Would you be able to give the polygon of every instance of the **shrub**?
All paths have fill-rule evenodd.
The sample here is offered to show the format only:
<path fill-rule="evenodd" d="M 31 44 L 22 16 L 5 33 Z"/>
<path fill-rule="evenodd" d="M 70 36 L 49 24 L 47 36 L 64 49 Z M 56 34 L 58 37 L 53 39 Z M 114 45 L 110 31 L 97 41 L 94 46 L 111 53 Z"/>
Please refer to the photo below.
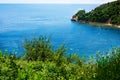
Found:
<path fill-rule="evenodd" d="M 47 60 L 51 60 L 54 54 L 54 51 L 52 50 L 52 46 L 50 42 L 50 38 L 47 38 L 43 36 L 39 37 L 38 39 L 36 38 L 34 38 L 31 40 L 26 39 L 24 44 L 23 45 L 24 48 L 26 52 L 25 51 L 26 55 L 26 59 L 29 60 L 35 60 L 33 61 L 39 60 L 43 61 Z"/>
<path fill-rule="evenodd" d="M 96 57 L 92 57 L 91 59 L 86 62 L 85 62 L 76 54 L 74 54 L 66 55 L 66 49 L 63 43 L 58 49 L 54 50 L 52 48 L 52 44 L 51 46 L 50 40 L 45 37 L 38 38 L 40 39 L 35 38 L 32 40 L 27 40 L 25 44 L 24 45 L 26 52 L 26 56 L 25 54 L 26 59 L 18 58 L 13 54 L 8 54 L 6 51 L 5 54 L 1 51 L 0 52 L 0 80 L 119 80 L 120 78 L 120 55 L 120 48 L 114 48 L 111 52 L 103 53 L 98 53 Z M 42 55 L 44 54 L 45 56 Z M 47 52 L 48 50 L 48 54 Z M 33 49 L 35 50 L 32 50 Z"/>
<path fill-rule="evenodd" d="M 120 48 L 115 48 L 110 52 L 108 52 L 104 55 L 98 54 L 96 59 L 97 63 L 96 66 L 97 64 L 96 75 L 97 73 L 96 77 L 96 80 L 119 80 L 120 78 Z"/>

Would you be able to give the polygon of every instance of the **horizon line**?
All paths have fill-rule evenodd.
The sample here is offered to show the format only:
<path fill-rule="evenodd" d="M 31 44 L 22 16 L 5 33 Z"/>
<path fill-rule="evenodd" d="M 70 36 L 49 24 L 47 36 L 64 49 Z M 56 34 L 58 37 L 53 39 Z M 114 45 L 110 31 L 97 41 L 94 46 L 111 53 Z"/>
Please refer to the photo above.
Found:
<path fill-rule="evenodd" d="M 97 4 L 95 5 L 99 4 L 97 5 L 102 4 L 106 4 L 104 3 L 22 3 L 24 2 L 18 3 L 8 3 L 4 2 L 6 3 L 0 3 L 1 4 Z"/>

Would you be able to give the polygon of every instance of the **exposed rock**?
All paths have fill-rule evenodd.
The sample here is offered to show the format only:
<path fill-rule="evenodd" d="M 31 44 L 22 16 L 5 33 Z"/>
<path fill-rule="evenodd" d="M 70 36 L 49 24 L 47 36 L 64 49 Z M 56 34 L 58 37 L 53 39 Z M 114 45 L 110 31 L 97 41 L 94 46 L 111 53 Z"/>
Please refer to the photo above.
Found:
<path fill-rule="evenodd" d="M 78 17 L 75 15 L 73 15 L 71 21 L 78 21 Z"/>

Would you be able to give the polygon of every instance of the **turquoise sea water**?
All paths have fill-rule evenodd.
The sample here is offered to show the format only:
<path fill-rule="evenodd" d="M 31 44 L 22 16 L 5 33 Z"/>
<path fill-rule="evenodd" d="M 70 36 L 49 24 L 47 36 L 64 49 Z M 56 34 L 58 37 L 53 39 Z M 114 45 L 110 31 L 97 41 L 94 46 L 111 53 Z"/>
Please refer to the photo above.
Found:
<path fill-rule="evenodd" d="M 118 47 L 119 47 L 120 43 L 120 29 L 106 28 L 101 28 L 99 25 L 99 27 L 87 25 L 88 24 L 82 24 L 74 22 L 71 22 L 70 20 L 73 14 L 75 14 L 78 10 L 83 9 L 84 9 L 87 11 L 89 11 L 95 8 L 98 4 L 97 5 L 77 4 L 0 4 L 0 49 L 4 51 L 6 49 L 10 51 L 17 49 L 18 53 L 18 56 L 22 51 L 23 53 L 23 47 L 22 49 L 21 45 L 25 38 L 31 38 L 35 36 L 37 37 L 41 35 L 51 36 L 52 34 L 52 42 L 55 48 L 59 46 L 63 43 L 65 42 L 68 49 L 68 52 L 72 53 L 73 52 L 77 53 L 80 55 L 86 54 L 87 55 L 94 55 L 96 51 L 100 51 L 104 52 L 109 50 L 113 47 L 111 46 Z"/>

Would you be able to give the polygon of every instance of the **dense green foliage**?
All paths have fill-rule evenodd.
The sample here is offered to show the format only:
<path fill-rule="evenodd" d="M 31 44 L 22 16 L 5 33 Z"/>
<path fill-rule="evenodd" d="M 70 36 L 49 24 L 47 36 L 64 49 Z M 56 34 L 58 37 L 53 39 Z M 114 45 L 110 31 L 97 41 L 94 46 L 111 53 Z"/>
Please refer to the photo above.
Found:
<path fill-rule="evenodd" d="M 110 52 L 107 52 L 107 53 L 103 55 L 102 53 L 98 55 L 96 60 L 97 64 L 96 63 L 97 66 L 96 73 L 97 71 L 96 76 L 96 80 L 119 80 L 120 78 L 120 67 L 119 69 L 120 65 L 120 48 L 112 48 L 114 49 Z"/>
<path fill-rule="evenodd" d="M 48 39 L 45 37 L 40 37 L 39 39 L 35 38 L 32 40 L 31 41 L 26 39 L 25 42 L 25 44 L 23 44 L 24 49 L 25 47 L 26 53 L 25 51 L 26 55 L 26 59 L 31 60 L 36 60 L 34 61 L 39 60 L 46 61 L 47 60 L 51 60 L 54 54 L 54 51 L 50 48 L 52 48 L 52 46 L 50 42 L 50 39 Z"/>
<path fill-rule="evenodd" d="M 62 46 L 61 46 L 57 49 L 56 50 L 52 49 L 52 44 L 51 46 L 50 40 L 45 37 L 40 37 L 39 39 L 35 38 L 32 40 L 26 40 L 26 41 L 23 46 L 25 50 L 25 55 L 20 58 L 16 57 L 16 55 L 12 54 L 8 54 L 6 55 L 7 52 L 1 52 L 0 50 L 0 80 L 119 80 L 120 78 L 120 55 L 120 50 L 119 48 L 115 48 L 110 52 L 107 53 L 103 55 L 103 53 L 97 53 L 96 57 L 91 57 L 86 63 L 83 58 L 82 60 L 77 54 L 74 54 L 66 55 L 66 49 L 63 44 Z"/>
<path fill-rule="evenodd" d="M 88 22 L 86 21 L 96 22 L 107 23 L 118 24 L 116 25 L 120 24 L 120 1 L 118 1 L 120 0 L 109 3 L 101 5 L 98 7 L 97 7 L 93 10 L 87 13 L 85 13 L 85 10 L 81 10 L 76 13 L 76 15 L 78 18 L 78 20 L 82 20 Z"/>

